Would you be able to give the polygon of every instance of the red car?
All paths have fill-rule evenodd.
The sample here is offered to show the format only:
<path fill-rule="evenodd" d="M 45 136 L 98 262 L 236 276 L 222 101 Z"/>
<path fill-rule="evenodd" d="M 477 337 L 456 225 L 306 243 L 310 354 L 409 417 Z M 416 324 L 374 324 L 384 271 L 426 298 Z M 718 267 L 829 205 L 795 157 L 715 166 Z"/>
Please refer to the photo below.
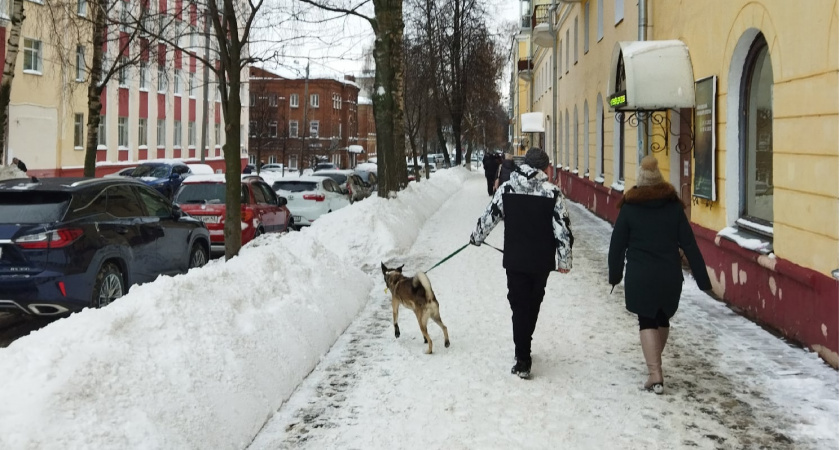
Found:
<path fill-rule="evenodd" d="M 286 198 L 278 196 L 261 177 L 254 175 L 243 175 L 241 198 L 242 244 L 245 244 L 261 234 L 274 232 L 281 233 L 293 229 L 293 219 L 286 205 Z M 183 211 L 203 221 L 210 232 L 211 250 L 218 252 L 224 252 L 225 183 L 225 175 L 220 174 L 212 175 L 193 175 L 185 179 L 174 200 Z"/>

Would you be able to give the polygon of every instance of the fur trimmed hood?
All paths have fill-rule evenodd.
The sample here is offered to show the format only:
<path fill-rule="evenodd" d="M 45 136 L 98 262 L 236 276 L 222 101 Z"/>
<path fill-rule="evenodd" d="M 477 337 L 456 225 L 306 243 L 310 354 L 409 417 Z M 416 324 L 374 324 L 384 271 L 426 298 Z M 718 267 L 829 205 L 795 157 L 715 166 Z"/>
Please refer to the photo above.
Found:
<path fill-rule="evenodd" d="M 623 197 L 617 204 L 617 208 L 621 208 L 625 204 L 639 204 L 656 201 L 663 203 L 678 202 L 685 208 L 685 206 L 680 199 L 673 185 L 667 182 L 663 182 L 648 186 L 635 186 L 625 193 Z"/>

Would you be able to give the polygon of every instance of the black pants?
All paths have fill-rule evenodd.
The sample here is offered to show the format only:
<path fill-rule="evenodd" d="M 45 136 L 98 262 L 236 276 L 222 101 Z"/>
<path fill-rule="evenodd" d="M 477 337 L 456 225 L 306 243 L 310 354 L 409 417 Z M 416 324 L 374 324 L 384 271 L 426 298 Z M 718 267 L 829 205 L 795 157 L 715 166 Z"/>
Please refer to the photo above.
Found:
<path fill-rule="evenodd" d="M 511 307 L 512 313 L 513 336 L 515 347 L 515 355 L 517 359 L 530 359 L 532 335 L 535 329 L 541 304 L 545 293 L 545 288 L 549 272 L 539 273 L 526 273 L 507 270 L 508 299 Z"/>
<path fill-rule="evenodd" d="M 488 195 L 493 196 L 494 194 L 494 190 L 495 178 L 486 176 Z"/>
<path fill-rule="evenodd" d="M 642 330 L 647 329 L 666 328 L 670 328 L 669 319 L 661 309 L 657 312 L 656 317 L 652 318 L 644 317 L 640 315 L 638 316 L 639 324 L 639 329 Z"/>

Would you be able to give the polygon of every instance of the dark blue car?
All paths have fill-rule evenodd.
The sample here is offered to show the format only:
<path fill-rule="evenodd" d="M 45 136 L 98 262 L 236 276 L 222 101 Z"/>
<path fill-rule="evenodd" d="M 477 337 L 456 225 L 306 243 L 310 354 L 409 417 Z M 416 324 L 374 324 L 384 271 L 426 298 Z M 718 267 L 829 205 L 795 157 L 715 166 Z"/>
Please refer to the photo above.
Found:
<path fill-rule="evenodd" d="M 46 178 L 38 180 L 20 179 L 0 181 L 0 311 L 13 311 L 36 315 L 59 315 L 89 307 L 103 306 L 120 297 L 133 285 L 152 281 L 160 275 L 181 273 L 207 263 L 210 245 L 209 232 L 203 223 L 187 215 L 156 191 L 133 178 Z"/>
<path fill-rule="evenodd" d="M 169 199 L 173 199 L 174 195 L 178 190 L 184 178 L 191 174 L 191 169 L 185 163 L 174 160 L 154 161 L 145 162 L 137 166 L 131 174 L 131 177 L 136 178 L 159 192 Z"/>

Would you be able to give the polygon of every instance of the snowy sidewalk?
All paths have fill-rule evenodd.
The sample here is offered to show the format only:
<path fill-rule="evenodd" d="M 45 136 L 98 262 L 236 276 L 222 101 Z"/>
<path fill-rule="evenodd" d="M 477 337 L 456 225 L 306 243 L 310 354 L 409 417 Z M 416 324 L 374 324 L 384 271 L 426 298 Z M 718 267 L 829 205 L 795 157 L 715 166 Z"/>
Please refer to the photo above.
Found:
<path fill-rule="evenodd" d="M 673 330 L 663 360 L 667 394 L 658 397 L 639 389 L 647 374 L 638 340 L 637 318 L 625 311 L 621 288 L 609 296 L 605 261 L 612 226 L 570 202 L 575 239 L 574 268 L 569 275 L 551 274 L 533 342 L 533 380 L 523 381 L 509 373 L 513 358 L 509 307 L 506 298 L 506 282 L 500 254 L 489 247 L 470 247 L 429 273 L 453 346 L 444 349 L 441 329 L 430 322 L 429 329 L 436 351 L 428 356 L 413 314 L 403 307 L 400 312 L 401 338 L 394 338 L 389 298 L 379 273 L 371 272 L 377 283 L 366 307 L 292 396 L 268 422 L 248 449 L 449 449 L 718 448 L 824 449 L 838 447 L 838 374 L 814 354 L 788 345 L 699 291 L 691 278 L 687 277 L 680 309 L 672 321 Z M 488 202 L 483 177 L 475 176 L 431 217 L 408 254 L 384 262 L 404 266 L 407 274 L 426 269 L 465 243 L 474 224 Z M 503 234 L 502 223 L 486 242 L 500 248 Z"/>

